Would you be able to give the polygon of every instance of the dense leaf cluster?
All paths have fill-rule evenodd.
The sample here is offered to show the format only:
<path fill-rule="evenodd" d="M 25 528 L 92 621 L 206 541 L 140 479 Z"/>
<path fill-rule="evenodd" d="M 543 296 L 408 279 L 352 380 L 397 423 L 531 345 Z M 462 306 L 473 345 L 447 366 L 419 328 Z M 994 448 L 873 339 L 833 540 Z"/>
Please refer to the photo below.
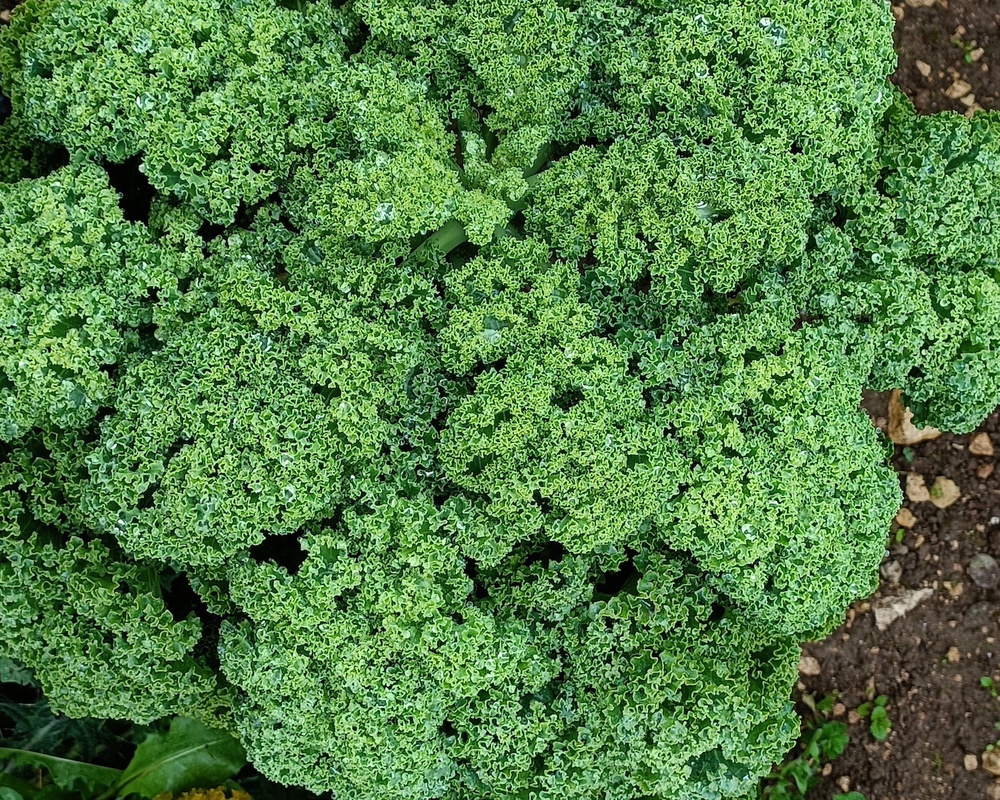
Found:
<path fill-rule="evenodd" d="M 917 117 L 889 85 L 892 16 L 876 0 L 670 0 L 419 0 L 28 0 L 0 40 L 0 70 L 14 109 L 0 137 L 0 591 L 0 654 L 35 669 L 55 709 L 142 721 L 177 712 L 229 726 L 261 772 L 284 783 L 370 800 L 744 798 L 797 733 L 788 697 L 802 639 L 829 631 L 853 599 L 871 590 L 899 492 L 877 433 L 858 406 L 862 387 L 902 388 L 923 419 L 965 432 L 1000 401 L 1000 118 Z"/>

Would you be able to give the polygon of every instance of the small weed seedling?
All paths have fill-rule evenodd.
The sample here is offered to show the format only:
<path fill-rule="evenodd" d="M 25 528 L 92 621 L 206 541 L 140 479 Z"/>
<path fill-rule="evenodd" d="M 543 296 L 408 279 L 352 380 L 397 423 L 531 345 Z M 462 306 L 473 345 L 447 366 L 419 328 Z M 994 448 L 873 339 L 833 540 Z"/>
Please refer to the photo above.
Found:
<path fill-rule="evenodd" d="M 861 717 L 870 721 L 870 732 L 877 741 L 884 741 L 887 737 L 891 728 L 891 723 L 888 717 L 886 709 L 888 699 L 887 695 L 880 695 L 873 701 L 867 702 L 858 707 L 857 712 Z"/>
<path fill-rule="evenodd" d="M 956 37 L 951 40 L 953 44 L 961 50 L 963 61 L 967 64 L 972 64 L 974 60 L 972 55 L 976 47 L 976 43 L 973 41 L 967 42 L 958 37 Z"/>
<path fill-rule="evenodd" d="M 995 681 L 990 677 L 984 676 L 980 678 L 980 685 L 990 693 L 992 698 L 996 699 L 1000 693 L 1000 689 Z"/>
<path fill-rule="evenodd" d="M 816 703 L 810 695 L 803 695 L 802 702 L 813 711 L 813 719 L 804 719 L 800 743 L 792 753 L 798 753 L 772 772 L 762 782 L 759 800 L 805 800 L 808 791 L 820 782 L 823 765 L 839 757 L 850 742 L 845 723 L 829 720 L 830 711 L 837 699 L 837 695 L 831 695 Z M 856 792 L 836 795 L 832 800 L 865 800 L 864 796 Z"/>

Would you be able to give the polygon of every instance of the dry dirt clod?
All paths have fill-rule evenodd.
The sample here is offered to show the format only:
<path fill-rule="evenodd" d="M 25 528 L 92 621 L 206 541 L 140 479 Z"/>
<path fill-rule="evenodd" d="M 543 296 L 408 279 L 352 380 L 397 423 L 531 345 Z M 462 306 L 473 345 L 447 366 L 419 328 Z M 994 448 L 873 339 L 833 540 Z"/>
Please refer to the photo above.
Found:
<path fill-rule="evenodd" d="M 856 710 L 853 709 L 848 712 L 848 725 L 856 725 L 861 721 L 861 717 Z"/>
<path fill-rule="evenodd" d="M 875 622 L 878 629 L 884 631 L 895 621 L 914 609 L 925 600 L 933 595 L 935 590 L 928 588 L 917 590 L 909 590 L 897 596 L 883 598 L 875 603 L 874 608 Z"/>
<path fill-rule="evenodd" d="M 979 553 L 972 558 L 967 569 L 968 574 L 976 585 L 984 589 L 993 589 L 1000 585 L 1000 566 L 993 557 L 985 553 Z"/>
<path fill-rule="evenodd" d="M 911 529 L 917 524 L 917 519 L 913 513 L 906 507 L 900 509 L 895 518 L 896 523 L 902 528 Z"/>
<path fill-rule="evenodd" d="M 961 491 L 955 482 L 950 479 L 943 477 L 938 477 L 932 486 L 929 491 L 930 501 L 933 505 L 940 509 L 946 508 L 953 504 L 961 498 Z"/>
<path fill-rule="evenodd" d="M 832 713 L 833 718 L 840 718 L 845 714 L 847 710 L 845 704 L 841 703 L 838 703 L 833 706 Z"/>
<path fill-rule="evenodd" d="M 895 444 L 904 445 L 911 445 L 935 439 L 941 435 L 941 431 L 932 427 L 918 428 L 912 424 L 913 412 L 903 406 L 901 390 L 892 390 L 888 404 L 888 435 Z"/>
<path fill-rule="evenodd" d="M 1000 751 L 994 750 L 990 750 L 982 753 L 982 768 L 996 776 L 1000 776 Z"/>
<path fill-rule="evenodd" d="M 947 655 L 947 659 L 949 663 L 957 663 L 961 660 L 961 656 L 960 652 L 958 648 L 954 646 L 949 648 Z"/>
<path fill-rule="evenodd" d="M 915 61 L 915 65 L 920 73 L 924 78 L 929 78 L 931 74 L 932 70 L 931 66 L 925 62 L 920 60 Z"/>
<path fill-rule="evenodd" d="M 974 455 L 986 457 L 992 457 L 995 451 L 990 436 L 986 433 L 982 432 L 976 434 L 970 439 L 968 447 L 969 452 Z"/>
<path fill-rule="evenodd" d="M 973 754 L 966 754 L 964 757 L 964 766 L 967 771 L 975 771 L 978 767 L 978 758 Z"/>
<path fill-rule="evenodd" d="M 837 779 L 837 784 L 843 792 L 849 792 L 851 782 L 849 776 L 842 776 Z"/>
<path fill-rule="evenodd" d="M 803 654 L 800 659 L 799 668 L 799 674 L 807 676 L 817 676 L 821 674 L 821 667 L 819 661 L 814 657 Z"/>
<path fill-rule="evenodd" d="M 911 472 L 907 474 L 906 483 L 906 496 L 912 502 L 916 503 L 929 501 L 931 498 L 930 492 L 927 487 L 924 477 L 918 473 Z"/>

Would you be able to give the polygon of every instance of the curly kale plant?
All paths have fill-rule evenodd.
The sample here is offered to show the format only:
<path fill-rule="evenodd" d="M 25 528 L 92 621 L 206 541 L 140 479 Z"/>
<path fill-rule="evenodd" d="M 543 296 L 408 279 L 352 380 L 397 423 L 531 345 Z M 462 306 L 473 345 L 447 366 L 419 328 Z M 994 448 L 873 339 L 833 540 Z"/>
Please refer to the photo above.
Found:
<path fill-rule="evenodd" d="M 1000 400 L 1000 115 L 918 117 L 889 83 L 892 17 L 881 0 L 27 0 L 0 39 L 0 71 L 14 111 L 0 132 L 0 654 L 33 668 L 57 711 L 145 722 L 166 714 L 192 715 L 235 732 L 260 771 L 278 781 L 363 800 L 682 800 L 748 797 L 798 731 L 789 696 L 801 640 L 829 632 L 852 600 L 872 590 L 899 489 L 878 434 L 858 407 L 862 388 L 902 388 L 920 420 L 967 432 Z"/>

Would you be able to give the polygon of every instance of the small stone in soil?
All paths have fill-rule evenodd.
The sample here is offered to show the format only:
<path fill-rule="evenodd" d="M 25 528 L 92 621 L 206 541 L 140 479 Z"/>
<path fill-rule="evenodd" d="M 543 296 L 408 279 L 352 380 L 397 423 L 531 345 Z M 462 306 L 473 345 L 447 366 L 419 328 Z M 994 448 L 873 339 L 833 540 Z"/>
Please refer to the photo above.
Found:
<path fill-rule="evenodd" d="M 911 529 L 917 523 L 917 519 L 910 509 L 904 507 L 900 509 L 895 518 L 896 523 L 902 528 Z"/>
<path fill-rule="evenodd" d="M 843 792 L 850 792 L 850 784 L 851 782 L 849 776 L 842 776 L 837 780 L 837 784 Z"/>
<path fill-rule="evenodd" d="M 1000 751 L 994 750 L 983 752 L 982 759 L 982 765 L 985 770 L 996 776 L 1000 776 Z"/>
<path fill-rule="evenodd" d="M 956 79 L 945 92 L 945 95 L 952 100 L 957 99 L 969 93 L 973 86 L 963 79 Z"/>
<path fill-rule="evenodd" d="M 972 558 L 967 569 L 969 575 L 977 586 L 984 589 L 993 589 L 1000 585 L 1000 566 L 992 556 L 984 553 L 979 553 Z"/>
<path fill-rule="evenodd" d="M 906 495 L 909 500 L 916 503 L 930 501 L 930 494 L 923 476 L 917 473 L 912 472 L 907 475 L 906 482 Z"/>
<path fill-rule="evenodd" d="M 938 477 L 935 481 L 929 492 L 931 503 L 939 509 L 944 509 L 955 503 L 961 496 L 961 491 L 955 482 L 950 479 L 943 477 Z"/>
<path fill-rule="evenodd" d="M 799 668 L 800 674 L 807 676 L 817 676 L 821 674 L 821 667 L 819 661 L 814 657 L 803 654 L 800 659 Z"/>
<path fill-rule="evenodd" d="M 931 66 L 925 62 L 920 60 L 915 61 L 915 65 L 920 73 L 924 78 L 930 77 L 931 73 Z"/>
<path fill-rule="evenodd" d="M 960 652 L 957 647 L 952 646 L 947 653 L 947 659 L 949 663 L 957 663 L 961 660 L 961 656 Z"/>
<path fill-rule="evenodd" d="M 838 703 L 833 706 L 832 713 L 832 717 L 837 718 L 842 717 L 847 711 L 845 704 L 841 703 Z"/>
<path fill-rule="evenodd" d="M 995 466 L 992 462 L 987 464 L 983 465 L 977 470 L 977 474 L 980 479 L 986 479 L 993 473 Z"/>
<path fill-rule="evenodd" d="M 995 452 L 990 436 L 986 433 L 976 433 L 971 439 L 968 448 L 969 452 L 974 455 L 986 457 L 992 457 Z"/>
<path fill-rule="evenodd" d="M 967 771 L 975 771 L 978 767 L 978 758 L 973 754 L 966 754 L 964 757 L 964 766 Z"/>

